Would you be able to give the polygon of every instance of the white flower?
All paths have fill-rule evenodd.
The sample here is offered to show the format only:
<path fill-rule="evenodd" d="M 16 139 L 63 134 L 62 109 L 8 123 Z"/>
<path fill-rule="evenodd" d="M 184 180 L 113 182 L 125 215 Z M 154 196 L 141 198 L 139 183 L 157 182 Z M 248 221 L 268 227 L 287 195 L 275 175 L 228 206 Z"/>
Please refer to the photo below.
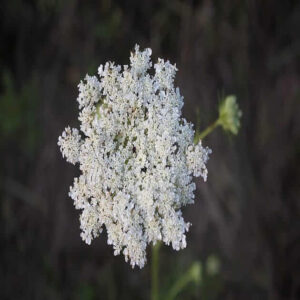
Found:
<path fill-rule="evenodd" d="M 79 91 L 80 92 L 78 97 L 77 100 L 79 104 L 79 108 L 87 107 L 88 106 L 98 102 L 100 98 L 101 94 L 100 95 L 101 88 L 100 83 L 97 78 L 96 76 L 92 76 L 86 75 L 85 79 L 86 83 L 85 84 L 82 80 L 78 85 Z"/>
<path fill-rule="evenodd" d="M 200 177 L 199 176 L 203 177 L 204 181 L 206 181 L 208 172 L 206 166 L 206 164 L 209 158 L 209 154 L 211 154 L 211 149 L 207 148 L 209 147 L 203 148 L 202 145 L 201 140 L 197 145 L 189 146 L 187 150 L 187 162 L 189 169 L 193 171 L 193 175 L 196 177 Z M 201 159 L 198 158 L 201 157 Z"/>
<path fill-rule="evenodd" d="M 70 127 L 67 127 L 59 138 L 58 140 L 58 144 L 62 153 L 63 157 L 65 157 L 67 161 L 73 164 L 77 163 L 79 159 L 80 146 L 82 145 L 81 138 L 79 132 L 76 128 L 71 129 Z"/>
<path fill-rule="evenodd" d="M 192 182 L 192 176 L 201 176 L 206 180 L 207 174 L 206 163 L 211 149 L 202 147 L 201 143 L 193 145 L 194 131 L 191 124 L 181 117 L 181 110 L 183 106 L 183 98 L 180 94 L 179 89 L 174 87 L 176 67 L 169 62 L 161 59 L 154 66 L 155 74 L 151 75 L 147 72 L 152 66 L 150 48 L 140 52 L 137 45 L 130 58 L 130 66 L 118 66 L 113 63 L 102 65 L 98 68 L 99 78 L 86 75 L 85 82 L 80 82 L 78 100 L 80 109 L 79 118 L 82 138 L 77 130 L 68 127 L 59 139 L 58 143 L 64 157 L 71 163 L 79 162 L 79 166 L 82 173 L 79 178 L 75 178 L 69 194 L 74 201 L 75 208 L 83 210 L 80 219 L 81 236 L 86 243 L 90 244 L 92 239 L 98 236 L 104 226 L 107 231 L 108 243 L 113 246 L 115 255 L 122 253 L 132 266 L 143 267 L 146 262 L 146 249 L 148 244 L 162 241 L 176 250 L 186 247 L 186 234 L 191 224 L 184 221 L 180 207 L 194 202 L 195 183 Z"/>

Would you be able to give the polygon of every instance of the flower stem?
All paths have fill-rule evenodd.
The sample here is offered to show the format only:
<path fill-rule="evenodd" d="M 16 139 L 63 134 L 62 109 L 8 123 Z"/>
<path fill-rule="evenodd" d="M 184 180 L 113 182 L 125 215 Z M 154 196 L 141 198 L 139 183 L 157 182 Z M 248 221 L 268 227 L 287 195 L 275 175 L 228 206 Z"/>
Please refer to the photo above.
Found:
<path fill-rule="evenodd" d="M 198 143 L 200 139 L 201 140 L 203 139 L 215 129 L 219 124 L 219 119 L 216 120 L 216 121 L 209 126 L 198 135 L 198 138 L 196 142 L 197 143 Z"/>
<path fill-rule="evenodd" d="M 194 283 L 199 284 L 201 280 L 201 265 L 199 262 L 195 262 L 185 273 L 181 275 L 172 287 L 169 292 L 165 298 L 165 300 L 174 300 L 178 294 L 182 292 L 191 282 L 196 282 Z"/>
<path fill-rule="evenodd" d="M 151 296 L 151 300 L 159 300 L 159 251 L 161 244 L 159 241 L 154 245 L 152 247 L 152 263 L 151 267 L 152 279 Z"/>

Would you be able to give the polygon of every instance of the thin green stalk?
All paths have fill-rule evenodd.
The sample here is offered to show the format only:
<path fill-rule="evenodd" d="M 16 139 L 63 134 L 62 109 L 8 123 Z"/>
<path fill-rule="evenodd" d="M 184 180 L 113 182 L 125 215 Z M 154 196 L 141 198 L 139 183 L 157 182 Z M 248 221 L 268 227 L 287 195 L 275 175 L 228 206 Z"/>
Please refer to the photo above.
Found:
<path fill-rule="evenodd" d="M 171 288 L 165 299 L 166 300 L 174 300 L 178 294 L 184 290 L 186 286 L 192 282 L 194 282 L 199 285 L 201 278 L 201 265 L 199 262 L 195 262 L 175 283 Z"/>
<path fill-rule="evenodd" d="M 198 141 L 203 139 L 215 129 L 219 124 L 219 119 L 216 120 L 216 121 L 209 126 L 203 131 L 199 134 L 198 139 Z"/>
<path fill-rule="evenodd" d="M 158 242 L 153 246 L 152 247 L 152 263 L 151 267 L 152 279 L 151 296 L 151 300 L 159 300 L 159 251 L 161 244 L 162 243 Z"/>

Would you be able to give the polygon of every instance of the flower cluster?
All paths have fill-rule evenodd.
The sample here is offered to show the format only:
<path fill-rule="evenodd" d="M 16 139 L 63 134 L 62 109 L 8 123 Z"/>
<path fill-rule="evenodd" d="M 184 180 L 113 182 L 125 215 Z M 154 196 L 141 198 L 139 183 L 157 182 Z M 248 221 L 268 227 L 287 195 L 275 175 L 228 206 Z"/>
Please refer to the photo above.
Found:
<path fill-rule="evenodd" d="M 240 123 L 240 119 L 242 116 L 242 112 L 239 108 L 238 104 L 234 95 L 229 95 L 231 96 L 228 96 L 220 103 L 219 108 L 219 116 L 218 125 L 222 126 L 224 130 L 235 135 L 237 135 L 241 125 Z"/>
<path fill-rule="evenodd" d="M 78 162 L 82 174 L 75 179 L 69 194 L 73 200 L 76 208 L 82 210 L 80 218 L 81 237 L 88 244 L 106 228 L 109 244 L 113 245 L 115 255 L 123 253 L 126 261 L 130 261 L 131 265 L 143 267 L 146 261 L 146 248 L 148 244 L 161 241 L 177 250 L 186 247 L 186 234 L 191 224 L 184 221 L 181 210 L 182 206 L 193 203 L 195 186 L 191 176 L 201 176 L 206 180 L 207 173 L 206 164 L 210 150 L 202 146 L 200 141 L 197 145 L 193 145 L 194 129 L 181 115 L 183 100 L 178 88 L 174 89 L 174 78 L 177 70 L 175 65 L 161 59 L 154 65 L 154 75 L 150 75 L 149 70 L 152 66 L 150 48 L 141 52 L 137 45 L 130 57 L 130 65 L 120 66 L 110 62 L 100 66 L 98 70 L 99 78 L 88 76 L 79 85 L 79 115 L 81 135 L 77 129 L 66 128 L 58 142 L 62 153 L 66 160 L 74 164 Z"/>

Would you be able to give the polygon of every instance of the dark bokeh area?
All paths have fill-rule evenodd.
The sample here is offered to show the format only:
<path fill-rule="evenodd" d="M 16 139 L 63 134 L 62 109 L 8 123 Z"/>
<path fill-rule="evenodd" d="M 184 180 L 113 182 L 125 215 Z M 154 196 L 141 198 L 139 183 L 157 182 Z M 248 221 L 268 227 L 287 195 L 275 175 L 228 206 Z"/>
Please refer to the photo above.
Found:
<path fill-rule="evenodd" d="M 80 240 L 79 215 L 68 195 L 69 188 L 78 172 L 78 168 L 66 163 L 61 156 L 57 144 L 58 137 L 67 125 L 78 126 L 77 113 L 77 85 L 86 73 L 95 74 L 99 64 L 111 60 L 121 64 L 128 64 L 129 54 L 135 44 L 152 48 L 154 61 L 161 56 L 176 64 L 179 70 L 176 82 L 185 98 L 184 116 L 203 129 L 216 119 L 218 104 L 223 95 L 235 94 L 243 113 L 241 130 L 237 137 L 230 136 L 218 129 L 203 142 L 214 151 L 208 164 L 209 174 L 207 183 L 197 180 L 196 203 L 184 209 L 184 217 L 193 224 L 188 235 L 188 247 L 178 253 L 165 246 L 161 250 L 161 288 L 166 287 L 195 261 L 200 262 L 204 270 L 200 286 L 191 284 L 175 299 L 300 299 L 300 27 L 300 1 L 220 1 L 149 1 L 132 0 L 126 1 L 35 0 L 30 1 L 12 0 L 1 2 L 0 15 L 0 221 L 1 228 L 0 299 L 70 299 L 81 300 L 150 299 L 150 260 L 144 269 L 131 269 L 122 256 L 114 257 L 112 248 L 106 244 L 105 232 L 89 246 Z"/>

